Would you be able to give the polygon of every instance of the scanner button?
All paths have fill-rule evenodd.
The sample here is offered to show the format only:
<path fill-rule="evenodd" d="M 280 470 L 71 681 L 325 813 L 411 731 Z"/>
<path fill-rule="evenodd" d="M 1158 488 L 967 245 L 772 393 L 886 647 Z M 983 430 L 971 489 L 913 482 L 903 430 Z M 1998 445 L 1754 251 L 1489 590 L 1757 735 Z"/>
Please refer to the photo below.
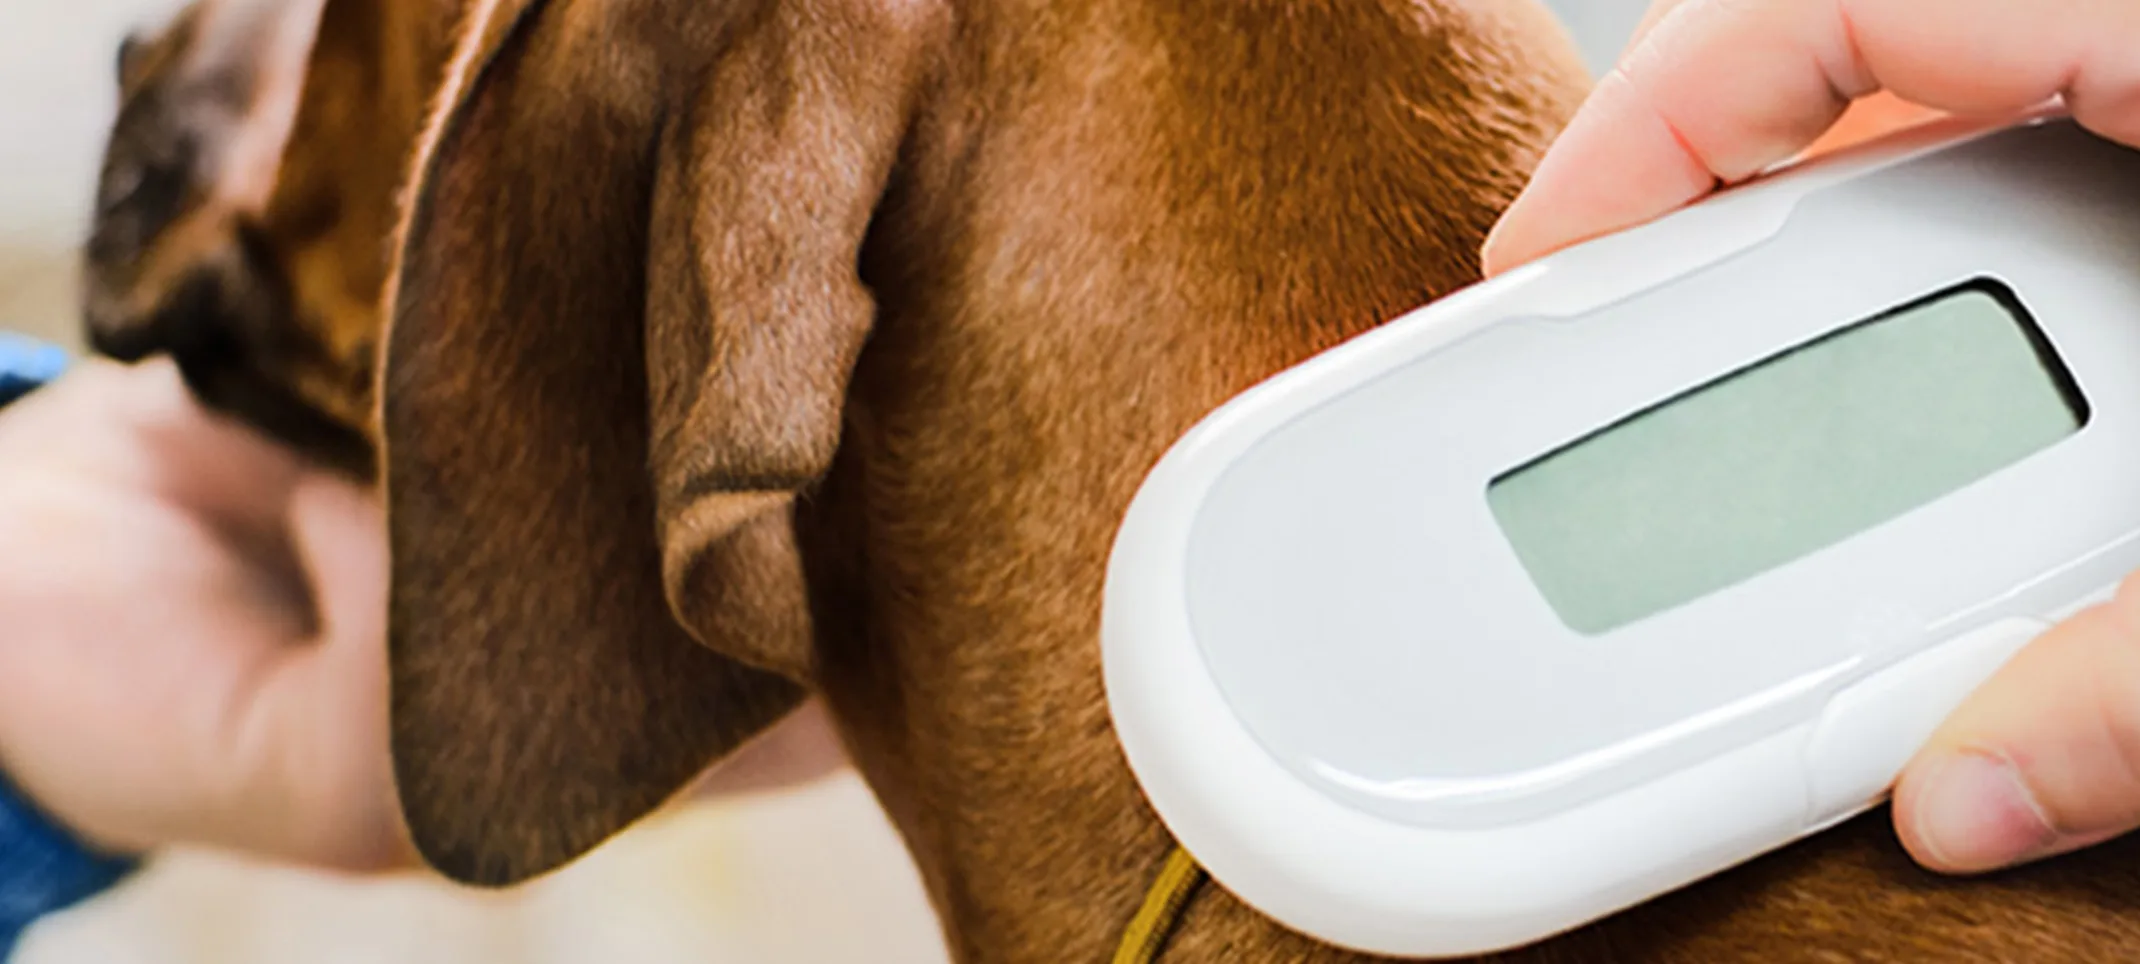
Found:
<path fill-rule="evenodd" d="M 1806 825 L 1818 827 L 1882 800 L 1901 770 L 1957 706 L 2022 647 L 2049 628 L 2043 621 L 2017 618 L 2001 621 L 1946 641 L 1872 675 L 1835 695 L 1824 709 L 1807 747 L 1810 810 Z"/>

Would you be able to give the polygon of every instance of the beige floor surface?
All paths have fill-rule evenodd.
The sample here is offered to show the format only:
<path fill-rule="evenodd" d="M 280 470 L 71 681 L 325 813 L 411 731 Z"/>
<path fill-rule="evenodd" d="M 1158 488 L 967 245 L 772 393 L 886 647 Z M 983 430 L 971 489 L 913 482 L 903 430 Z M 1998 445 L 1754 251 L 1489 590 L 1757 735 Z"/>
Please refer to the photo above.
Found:
<path fill-rule="evenodd" d="M 940 964 L 946 955 L 906 859 L 859 779 L 847 772 L 798 791 L 686 808 L 626 834 L 565 871 L 519 890 L 500 894 L 475 894 L 420 876 L 358 882 L 202 853 L 170 854 L 120 890 L 37 926 L 11 964 L 221 964 L 405 962 L 409 964 L 579 964 L 585 962 L 748 964 Z"/>

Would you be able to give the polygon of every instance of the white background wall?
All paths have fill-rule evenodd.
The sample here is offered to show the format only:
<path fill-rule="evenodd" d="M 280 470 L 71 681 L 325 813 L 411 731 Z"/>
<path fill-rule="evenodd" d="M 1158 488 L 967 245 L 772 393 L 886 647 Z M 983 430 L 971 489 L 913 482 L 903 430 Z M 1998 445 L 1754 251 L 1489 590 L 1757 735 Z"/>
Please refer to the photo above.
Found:
<path fill-rule="evenodd" d="M 160 22 L 176 5 L 176 0 L 0 0 L 0 325 L 73 341 L 74 261 L 71 251 L 85 231 L 97 162 L 117 91 L 113 65 L 117 40 L 131 24 Z"/>
<path fill-rule="evenodd" d="M 1649 5 L 1649 0 L 1545 0 L 1567 23 L 1581 45 L 1594 73 L 1603 73 L 1616 60 L 1624 41 Z"/>

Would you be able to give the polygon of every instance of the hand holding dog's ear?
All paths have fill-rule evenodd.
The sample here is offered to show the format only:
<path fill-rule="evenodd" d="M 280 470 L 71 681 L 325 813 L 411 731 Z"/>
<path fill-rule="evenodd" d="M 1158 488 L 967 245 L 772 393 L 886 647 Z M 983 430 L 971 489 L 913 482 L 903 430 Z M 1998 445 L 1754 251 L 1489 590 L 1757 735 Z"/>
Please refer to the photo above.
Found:
<path fill-rule="evenodd" d="M 1660 0 L 1617 71 L 1606 79 L 1542 162 L 1532 183 L 1499 224 L 1486 248 L 1488 268 L 1499 273 L 1573 243 L 1650 220 L 1819 143 L 1837 140 L 1839 118 L 1877 90 L 1895 96 L 1880 112 L 1898 120 L 1925 108 L 1957 112 L 2021 110 L 2061 96 L 2077 121 L 2109 139 L 2140 144 L 2140 5 L 2062 0 L 2023 4 L 1996 0 L 1745 0 Z M 2037 639 L 1965 703 L 1904 772 L 1896 791 L 1894 813 L 1904 844 L 1926 866 L 1955 873 L 1988 870 L 2087 846 L 2140 827 L 2140 577 L 2109 603 L 2086 610 Z M 1889 118 L 1861 117 L 1877 127 Z"/>
<path fill-rule="evenodd" d="M 69 827 L 99 847 L 134 853 L 173 844 L 209 846 L 310 865 L 361 871 L 411 865 L 392 791 L 386 745 L 384 620 L 386 563 L 383 521 L 367 492 L 309 471 L 284 450 L 198 408 L 168 362 L 127 368 L 91 361 L 0 413 L 0 637 L 0 769 Z"/>

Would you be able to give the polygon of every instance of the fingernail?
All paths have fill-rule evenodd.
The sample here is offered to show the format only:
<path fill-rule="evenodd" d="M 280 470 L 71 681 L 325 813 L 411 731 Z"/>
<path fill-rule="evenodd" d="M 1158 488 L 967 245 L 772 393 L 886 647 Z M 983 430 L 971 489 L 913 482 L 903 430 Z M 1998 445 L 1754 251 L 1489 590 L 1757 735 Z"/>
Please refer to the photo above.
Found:
<path fill-rule="evenodd" d="M 1960 752 L 1939 761 L 1916 798 L 1914 823 L 1929 854 L 1945 871 L 1970 872 L 2002 868 L 2047 850 L 2055 844 L 2058 836 L 2013 767 L 2004 760 L 1977 753 Z"/>

